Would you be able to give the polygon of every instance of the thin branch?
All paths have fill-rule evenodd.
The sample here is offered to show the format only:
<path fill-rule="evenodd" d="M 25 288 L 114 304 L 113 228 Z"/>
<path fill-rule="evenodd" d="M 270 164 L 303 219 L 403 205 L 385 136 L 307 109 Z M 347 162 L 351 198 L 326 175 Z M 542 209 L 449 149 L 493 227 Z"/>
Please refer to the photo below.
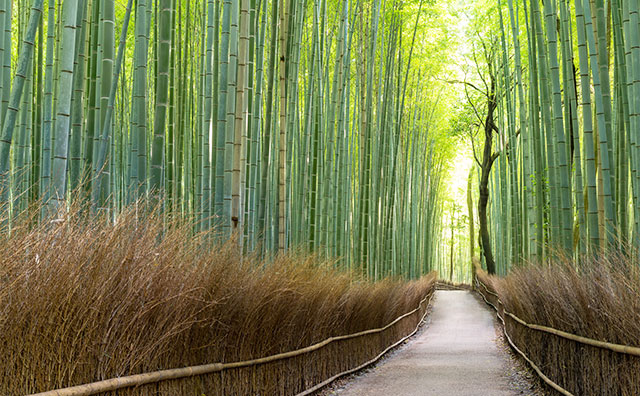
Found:
<path fill-rule="evenodd" d="M 483 118 L 479 113 L 475 105 L 471 99 L 469 95 L 469 93 L 467 88 L 465 85 L 465 95 L 467 99 L 468 102 L 472 108 L 476 117 L 479 121 L 483 127 L 485 126 Z"/>
<path fill-rule="evenodd" d="M 482 167 L 481 162 L 478 157 L 477 154 L 475 146 L 475 137 L 473 133 L 469 131 L 469 134 L 471 142 L 473 154 L 475 160 L 479 167 Z"/>
<path fill-rule="evenodd" d="M 452 84 L 463 84 L 468 86 L 481 93 L 485 96 L 486 96 L 486 92 L 482 90 L 472 83 L 471 83 L 467 81 L 463 81 L 455 79 L 451 80 L 447 80 L 439 79 L 441 81 Z"/>

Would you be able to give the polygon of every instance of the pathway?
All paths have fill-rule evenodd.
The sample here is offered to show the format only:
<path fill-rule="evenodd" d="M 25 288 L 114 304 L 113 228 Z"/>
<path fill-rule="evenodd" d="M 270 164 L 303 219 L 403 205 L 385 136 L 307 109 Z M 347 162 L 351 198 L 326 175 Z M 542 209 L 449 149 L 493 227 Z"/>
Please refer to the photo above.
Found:
<path fill-rule="evenodd" d="M 505 373 L 506 361 L 496 342 L 496 333 L 494 325 L 494 314 L 469 291 L 436 291 L 430 325 L 406 347 L 367 374 L 357 378 L 336 394 L 342 396 L 387 396 L 392 395 L 419 396 L 461 396 L 465 395 L 512 396 L 520 393 L 511 389 Z"/>

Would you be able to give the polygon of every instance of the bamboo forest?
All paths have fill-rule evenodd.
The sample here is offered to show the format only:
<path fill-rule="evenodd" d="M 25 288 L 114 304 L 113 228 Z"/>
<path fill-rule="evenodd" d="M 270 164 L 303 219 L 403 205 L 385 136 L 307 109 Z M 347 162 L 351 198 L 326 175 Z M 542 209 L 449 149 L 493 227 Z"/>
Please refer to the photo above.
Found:
<path fill-rule="evenodd" d="M 80 396 L 221 395 L 640 395 L 640 0 L 0 0 L 0 395 Z"/>

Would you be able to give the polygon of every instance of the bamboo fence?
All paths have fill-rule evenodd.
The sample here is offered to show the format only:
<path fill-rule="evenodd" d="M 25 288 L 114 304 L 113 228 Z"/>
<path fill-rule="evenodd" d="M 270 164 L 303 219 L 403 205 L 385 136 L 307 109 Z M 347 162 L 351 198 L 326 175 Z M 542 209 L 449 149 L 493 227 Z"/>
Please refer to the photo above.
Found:
<path fill-rule="evenodd" d="M 505 315 L 513 320 L 517 324 L 536 331 L 542 332 L 566 339 L 581 344 L 608 350 L 623 354 L 640 357 L 640 347 L 617 344 L 589 338 L 570 333 L 553 328 L 536 324 L 532 324 L 528 323 L 514 314 L 506 310 L 497 293 L 488 289 L 486 285 L 476 278 L 476 289 L 479 293 L 485 302 L 496 310 L 497 316 L 502 323 L 505 336 L 507 340 L 514 350 L 523 357 L 536 372 L 543 381 L 563 395 L 573 396 L 573 394 L 559 385 L 542 372 L 538 365 L 533 362 L 523 351 L 516 346 L 508 333 L 505 321 Z M 477 286 L 482 286 L 483 291 Z"/>
<path fill-rule="evenodd" d="M 387 347 L 372 359 L 352 368 L 334 375 L 297 394 L 299 396 L 311 394 L 341 377 L 357 371 L 374 363 L 390 350 L 397 346 L 416 333 L 428 312 L 427 308 L 435 289 L 435 284 L 420 302 L 416 308 L 400 316 L 382 328 L 371 329 L 347 335 L 332 337 L 304 348 L 260 358 L 245 361 L 225 363 L 216 363 L 194 366 L 162 370 L 115 378 L 74 386 L 32 394 L 28 396 L 88 396 L 128 388 L 203 375 L 218 373 L 228 370 L 262 365 L 273 362 L 289 359 L 317 351 L 335 342 L 373 335 L 382 333 L 422 310 L 423 312 L 413 331 Z"/>

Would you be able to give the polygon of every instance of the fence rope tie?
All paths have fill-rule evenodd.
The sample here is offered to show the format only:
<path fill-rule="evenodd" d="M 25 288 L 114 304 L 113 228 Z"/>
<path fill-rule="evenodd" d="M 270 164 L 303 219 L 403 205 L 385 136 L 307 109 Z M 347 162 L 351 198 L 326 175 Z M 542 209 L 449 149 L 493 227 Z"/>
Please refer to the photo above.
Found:
<path fill-rule="evenodd" d="M 415 309 L 400 316 L 385 326 L 380 328 L 367 330 L 347 335 L 330 337 L 322 341 L 304 348 L 260 358 L 244 361 L 228 363 L 216 363 L 172 369 L 168 369 L 115 378 L 27 395 L 31 396 L 86 396 L 131 387 L 213 373 L 236 368 L 255 366 L 298 356 L 318 350 L 333 342 L 360 337 L 385 331 L 403 319 L 419 311 L 424 303 L 429 304 L 434 293 L 435 283 L 427 294 L 421 301 Z M 336 375 L 325 381 L 297 395 L 307 395 L 327 385 L 331 382 L 340 377 L 359 370 L 377 361 L 387 352 L 404 341 L 412 335 L 416 333 L 427 314 L 428 310 L 425 307 L 425 312 L 415 329 L 412 333 L 389 347 L 373 359 L 355 368 Z"/>
<path fill-rule="evenodd" d="M 640 357 L 640 348 L 638 347 L 624 345 L 606 342 L 570 333 L 553 328 L 541 325 L 528 323 L 514 314 L 504 309 L 504 305 L 497 294 L 490 291 L 483 283 L 476 280 L 476 282 L 483 286 L 486 292 L 493 295 L 498 298 L 498 302 L 503 308 L 504 314 L 510 317 L 520 324 L 531 329 L 551 334 L 573 341 L 587 345 L 610 350 L 619 353 Z M 496 310 L 498 309 L 494 306 Z"/>
<path fill-rule="evenodd" d="M 479 292 L 480 295 L 487 304 L 493 307 L 496 311 L 496 315 L 502 324 L 504 333 L 507 340 L 510 345 L 518 354 L 524 358 L 531 367 L 535 370 L 539 377 L 555 390 L 562 394 L 566 396 L 574 396 L 574 395 L 556 383 L 543 373 L 541 369 L 521 350 L 518 348 L 509 335 L 507 329 L 504 319 L 501 317 L 498 309 L 495 305 L 488 301 L 482 292 Z M 480 282 L 476 279 L 476 285 L 478 283 L 484 287 L 487 292 L 496 296 L 496 294 L 489 291 L 484 284 Z M 498 302 L 501 303 L 501 302 L 498 297 Z"/>

